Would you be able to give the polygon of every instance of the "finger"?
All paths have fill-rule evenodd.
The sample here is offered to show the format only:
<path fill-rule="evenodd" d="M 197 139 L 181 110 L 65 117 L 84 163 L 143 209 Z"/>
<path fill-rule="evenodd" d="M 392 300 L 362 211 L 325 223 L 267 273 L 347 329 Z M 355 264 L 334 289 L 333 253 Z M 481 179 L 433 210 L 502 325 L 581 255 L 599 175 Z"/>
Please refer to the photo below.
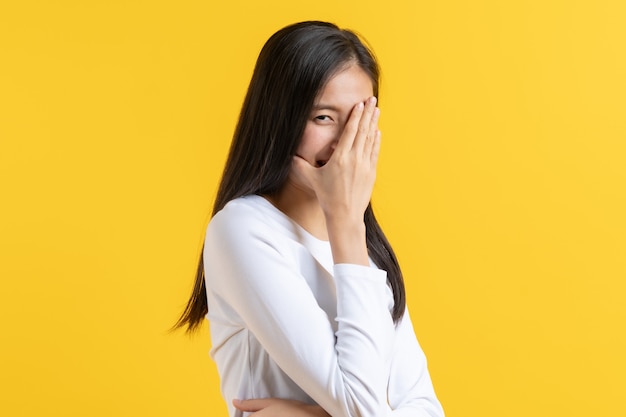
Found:
<path fill-rule="evenodd" d="M 354 139 L 353 147 L 357 153 L 358 152 L 363 150 L 367 141 L 368 136 L 370 133 L 370 129 L 371 123 L 375 113 L 376 107 L 376 97 L 370 97 L 366 102 L 364 110 Z"/>
<path fill-rule="evenodd" d="M 359 123 L 362 117 L 364 109 L 364 103 L 360 102 L 355 105 L 350 115 L 342 133 L 340 137 L 334 152 L 339 154 L 342 152 L 348 151 L 352 149 L 353 143 L 359 127 Z"/>
<path fill-rule="evenodd" d="M 373 143 L 372 151 L 370 157 L 371 165 L 375 167 L 377 165 L 381 142 L 381 135 L 382 135 L 380 130 L 377 130 L 375 136 Z"/>
<path fill-rule="evenodd" d="M 234 399 L 232 402 L 235 407 L 236 408 L 241 411 L 250 412 L 256 412 L 265 408 L 272 404 L 273 399 L 269 398 L 264 399 L 254 399 L 242 400 Z"/>
<path fill-rule="evenodd" d="M 292 162 L 292 168 L 295 174 L 299 177 L 308 181 L 310 180 L 311 176 L 315 174 L 316 167 L 312 165 L 305 159 L 298 155 L 294 155 Z"/>
<path fill-rule="evenodd" d="M 291 173 L 292 177 L 297 183 L 302 184 L 310 189 L 314 189 L 314 176 L 317 175 L 318 168 L 315 167 L 303 158 L 297 155 L 293 156 Z"/>
<path fill-rule="evenodd" d="M 364 151 L 367 156 L 371 155 L 374 145 L 376 141 L 377 135 L 379 131 L 378 127 L 378 123 L 380 115 L 380 109 L 376 107 L 372 116 L 369 128 L 369 131 L 366 139 L 366 143 L 364 147 Z"/>

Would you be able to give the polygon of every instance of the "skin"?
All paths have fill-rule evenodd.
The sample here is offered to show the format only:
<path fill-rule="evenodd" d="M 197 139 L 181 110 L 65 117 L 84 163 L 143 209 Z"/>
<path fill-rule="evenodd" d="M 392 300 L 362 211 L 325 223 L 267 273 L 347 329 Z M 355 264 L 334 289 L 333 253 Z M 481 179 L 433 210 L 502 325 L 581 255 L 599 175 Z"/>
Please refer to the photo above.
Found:
<path fill-rule="evenodd" d="M 370 78 L 359 66 L 352 64 L 331 78 L 316 99 L 313 111 L 307 122 L 301 143 L 297 150 L 288 180 L 281 190 L 269 199 L 278 208 L 316 237 L 330 242 L 335 263 L 349 263 L 369 266 L 369 259 L 367 253 L 363 215 L 370 200 L 375 178 L 381 136 L 378 126 L 379 111 L 377 107 Z"/>
<path fill-rule="evenodd" d="M 379 110 L 376 105 L 371 78 L 357 65 L 350 64 L 333 76 L 325 86 L 316 99 L 312 113 L 307 121 L 301 143 L 297 150 L 287 182 L 279 192 L 266 198 L 279 209 L 317 238 L 329 241 L 335 264 L 346 263 L 369 266 L 369 261 L 363 216 L 371 197 L 375 179 L 381 136 L 378 126 Z M 252 417 L 330 417 L 321 407 L 292 400 L 270 398 L 263 399 L 234 400 L 233 404 L 239 410 L 253 413 Z"/>
<path fill-rule="evenodd" d="M 273 398 L 265 399 L 233 400 L 234 406 L 241 411 L 253 413 L 250 417 L 331 417 L 320 406 L 307 404 L 299 401 Z"/>

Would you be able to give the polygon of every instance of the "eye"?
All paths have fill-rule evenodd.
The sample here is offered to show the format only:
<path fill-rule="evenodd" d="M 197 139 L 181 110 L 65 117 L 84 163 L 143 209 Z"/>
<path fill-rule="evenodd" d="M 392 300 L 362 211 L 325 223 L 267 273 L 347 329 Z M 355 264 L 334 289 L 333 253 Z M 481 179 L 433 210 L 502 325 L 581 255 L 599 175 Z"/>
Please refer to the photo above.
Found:
<path fill-rule="evenodd" d="M 317 115 L 319 116 L 315 116 L 315 120 L 324 121 L 332 121 L 332 118 L 330 116 L 326 115 Z"/>

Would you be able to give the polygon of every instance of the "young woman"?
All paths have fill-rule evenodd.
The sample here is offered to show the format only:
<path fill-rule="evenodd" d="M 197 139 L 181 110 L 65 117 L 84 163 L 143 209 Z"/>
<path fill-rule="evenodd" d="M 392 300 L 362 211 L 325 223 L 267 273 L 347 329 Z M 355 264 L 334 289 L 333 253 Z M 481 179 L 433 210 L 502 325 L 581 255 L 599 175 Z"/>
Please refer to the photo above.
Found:
<path fill-rule="evenodd" d="M 398 262 L 374 216 L 369 203 L 374 183 L 380 143 L 378 97 L 379 71 L 373 55 L 355 34 L 324 22 L 304 22 L 285 27 L 270 38 L 260 53 L 239 119 L 207 233 L 194 291 L 177 326 L 193 332 L 206 316 L 210 323 L 212 343 L 211 353 L 220 374 L 222 391 L 233 417 L 246 412 L 258 417 L 295 416 L 372 417 L 395 416 L 444 416 L 433 390 L 424 355 L 417 341 L 405 305 L 405 291 Z"/>

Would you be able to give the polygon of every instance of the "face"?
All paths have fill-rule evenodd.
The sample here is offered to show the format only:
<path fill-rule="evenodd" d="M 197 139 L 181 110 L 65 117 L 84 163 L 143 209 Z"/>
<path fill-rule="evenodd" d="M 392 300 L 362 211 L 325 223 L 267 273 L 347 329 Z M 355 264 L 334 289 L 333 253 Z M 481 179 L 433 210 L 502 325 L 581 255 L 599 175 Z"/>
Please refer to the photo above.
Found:
<path fill-rule="evenodd" d="M 320 92 L 314 103 L 312 111 L 308 118 L 302 139 L 296 153 L 314 167 L 321 167 L 327 162 L 332 154 L 351 112 L 355 105 L 366 100 L 373 95 L 373 84 L 366 72 L 357 65 L 353 64 L 334 75 Z"/>

